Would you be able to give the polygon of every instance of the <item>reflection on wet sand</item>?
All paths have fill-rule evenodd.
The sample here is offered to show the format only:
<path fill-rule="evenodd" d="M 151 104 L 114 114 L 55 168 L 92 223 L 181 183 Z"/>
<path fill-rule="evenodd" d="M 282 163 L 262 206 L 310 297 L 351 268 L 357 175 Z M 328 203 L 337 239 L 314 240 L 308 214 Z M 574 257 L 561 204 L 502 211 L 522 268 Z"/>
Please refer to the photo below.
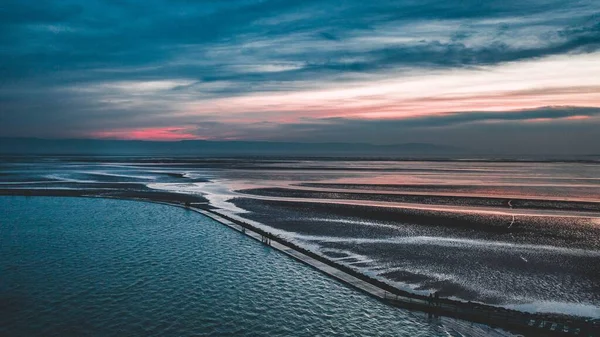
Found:
<path fill-rule="evenodd" d="M 529 310 L 561 311 L 600 317 L 600 163 L 462 162 L 331 160 L 153 158 L 62 158 L 56 161 L 22 160 L 5 161 L 0 168 L 0 188 L 92 188 L 108 193 L 120 191 L 153 193 L 161 191 L 204 198 L 216 212 L 260 226 L 321 255 L 405 290 L 420 293 L 439 291 L 444 296 L 502 305 Z"/>

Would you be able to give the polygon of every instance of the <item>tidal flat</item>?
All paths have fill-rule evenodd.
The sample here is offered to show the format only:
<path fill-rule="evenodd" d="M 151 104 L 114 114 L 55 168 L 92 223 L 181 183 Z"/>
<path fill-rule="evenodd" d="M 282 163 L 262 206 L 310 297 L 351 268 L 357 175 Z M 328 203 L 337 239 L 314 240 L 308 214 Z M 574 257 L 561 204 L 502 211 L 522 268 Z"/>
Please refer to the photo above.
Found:
<path fill-rule="evenodd" d="M 406 291 L 422 294 L 438 291 L 445 297 L 537 312 L 555 312 L 595 318 L 600 317 L 600 164 L 593 162 L 551 162 L 441 161 L 225 158 L 202 159 L 195 158 L 139 157 L 38 157 L 34 158 L 9 158 L 0 165 L 0 188 L 7 193 L 16 189 L 35 190 L 39 193 L 88 194 L 123 197 L 148 196 L 193 203 L 223 215 L 259 226 L 324 257 Z"/>

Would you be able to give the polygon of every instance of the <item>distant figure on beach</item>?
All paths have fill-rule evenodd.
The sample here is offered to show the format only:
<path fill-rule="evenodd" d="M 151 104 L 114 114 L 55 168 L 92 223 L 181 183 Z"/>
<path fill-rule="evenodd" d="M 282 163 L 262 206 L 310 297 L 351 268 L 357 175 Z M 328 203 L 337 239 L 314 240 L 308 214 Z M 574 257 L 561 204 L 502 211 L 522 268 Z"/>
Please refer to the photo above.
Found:
<path fill-rule="evenodd" d="M 428 301 L 430 305 L 433 304 L 433 294 L 431 293 L 430 292 Z"/>
<path fill-rule="evenodd" d="M 437 291 L 434 293 L 435 301 L 436 305 L 439 305 L 439 291 Z"/>

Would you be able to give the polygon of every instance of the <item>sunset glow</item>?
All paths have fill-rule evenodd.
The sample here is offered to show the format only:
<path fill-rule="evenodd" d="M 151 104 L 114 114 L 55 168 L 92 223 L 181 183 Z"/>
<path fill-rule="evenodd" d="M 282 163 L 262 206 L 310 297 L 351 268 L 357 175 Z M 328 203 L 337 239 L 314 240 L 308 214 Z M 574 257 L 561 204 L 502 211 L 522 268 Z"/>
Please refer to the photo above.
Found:
<path fill-rule="evenodd" d="M 11 137 L 92 138 L 166 140 L 187 139 L 398 143 L 407 142 L 440 142 L 461 146 L 478 146 L 482 150 L 506 146 L 506 135 L 537 145 L 569 135 L 571 145 L 593 152 L 589 140 L 600 126 L 600 45 L 597 1 L 559 2 L 532 4 L 461 2 L 460 6 L 436 2 L 321 2 L 317 10 L 312 2 L 251 2 L 242 1 L 183 3 L 152 0 L 144 7 L 150 16 L 143 23 L 136 7 L 129 3 L 91 5 L 75 0 L 66 0 L 79 10 L 71 12 L 57 4 L 35 9 L 36 15 L 1 23 L 5 31 L 14 32 L 0 43 L 9 43 L 0 55 L 0 99 L 2 104 L 0 136 Z M 14 17 L 27 12 L 27 5 L 14 6 Z"/>
<path fill-rule="evenodd" d="M 96 132 L 89 135 L 93 138 L 119 139 L 134 140 L 150 140 L 173 141 L 191 139 L 199 139 L 199 136 L 189 133 L 187 129 L 182 127 L 167 127 L 163 128 L 132 129 L 109 130 Z"/>

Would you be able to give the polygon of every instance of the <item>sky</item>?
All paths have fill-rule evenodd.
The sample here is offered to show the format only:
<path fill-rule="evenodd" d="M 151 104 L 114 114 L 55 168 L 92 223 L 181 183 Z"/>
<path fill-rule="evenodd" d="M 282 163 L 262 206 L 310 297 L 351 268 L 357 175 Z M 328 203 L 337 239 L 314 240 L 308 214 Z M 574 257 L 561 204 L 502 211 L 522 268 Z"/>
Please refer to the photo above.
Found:
<path fill-rule="evenodd" d="M 0 137 L 85 138 L 163 140 L 197 139 L 320 142 L 363 142 L 377 144 L 421 142 L 464 147 L 482 151 L 510 151 L 516 149 L 538 153 L 600 153 L 600 2 L 596 0 L 567 1 L 541 0 L 522 1 L 332 0 L 230 0 L 226 1 L 158 0 L 135 1 L 125 0 L 0 0 Z"/>

